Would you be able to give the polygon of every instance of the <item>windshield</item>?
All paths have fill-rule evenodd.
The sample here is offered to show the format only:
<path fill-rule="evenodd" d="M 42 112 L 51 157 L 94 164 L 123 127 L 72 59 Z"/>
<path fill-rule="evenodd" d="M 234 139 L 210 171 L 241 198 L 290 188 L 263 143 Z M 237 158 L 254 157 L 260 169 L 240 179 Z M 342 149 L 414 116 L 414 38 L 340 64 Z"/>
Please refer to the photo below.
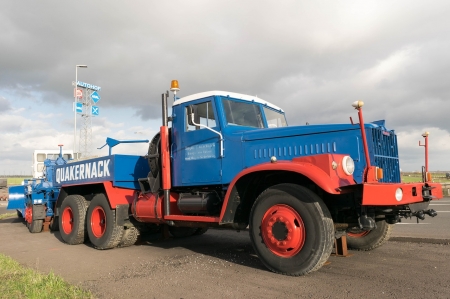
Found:
<path fill-rule="evenodd" d="M 286 119 L 284 114 L 274 110 L 264 107 L 264 111 L 268 125 L 269 128 L 284 127 L 288 126 L 287 125 Z"/>
<path fill-rule="evenodd" d="M 226 99 L 223 99 L 223 104 L 226 116 L 227 124 L 230 125 L 234 125 L 251 127 L 260 128 L 265 128 L 262 120 L 261 111 L 259 105 L 253 104 L 251 103 L 239 102 Z"/>

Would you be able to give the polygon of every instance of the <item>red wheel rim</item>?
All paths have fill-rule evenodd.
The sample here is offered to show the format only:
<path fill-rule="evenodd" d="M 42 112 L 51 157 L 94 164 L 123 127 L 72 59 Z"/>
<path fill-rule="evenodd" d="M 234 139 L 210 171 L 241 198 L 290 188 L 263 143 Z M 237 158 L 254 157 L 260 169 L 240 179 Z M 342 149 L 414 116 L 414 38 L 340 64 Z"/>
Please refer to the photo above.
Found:
<path fill-rule="evenodd" d="M 25 217 L 24 217 L 27 223 L 31 224 L 32 222 L 32 207 L 28 206 L 27 206 L 25 210 Z"/>
<path fill-rule="evenodd" d="M 263 216 L 261 224 L 261 231 L 264 242 L 270 251 L 276 255 L 283 257 L 291 257 L 299 253 L 303 246 L 305 241 L 305 237 L 306 237 L 304 224 L 300 215 L 291 207 L 283 204 L 279 204 L 271 207 Z"/>
<path fill-rule="evenodd" d="M 70 207 L 66 207 L 63 212 L 61 218 L 61 222 L 63 231 L 65 234 L 69 234 L 72 232 L 73 228 L 73 212 L 71 208 Z"/>
<path fill-rule="evenodd" d="M 106 216 L 105 212 L 103 208 L 99 206 L 96 206 L 92 212 L 91 219 L 91 227 L 93 235 L 98 238 L 102 237 L 105 232 L 106 228 Z"/>
<path fill-rule="evenodd" d="M 347 234 L 347 236 L 354 238 L 360 238 L 365 236 L 369 234 L 371 232 L 369 231 L 357 231 L 359 232 L 353 231 L 354 232 L 348 231 Z"/>

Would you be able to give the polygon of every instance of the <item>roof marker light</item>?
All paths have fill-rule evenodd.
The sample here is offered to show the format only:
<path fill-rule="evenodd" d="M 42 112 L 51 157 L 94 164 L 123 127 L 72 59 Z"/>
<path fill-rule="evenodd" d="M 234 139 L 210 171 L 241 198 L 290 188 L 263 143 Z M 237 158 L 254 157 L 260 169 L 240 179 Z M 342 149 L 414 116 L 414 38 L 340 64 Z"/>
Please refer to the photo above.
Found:
<path fill-rule="evenodd" d="M 176 93 L 176 92 L 180 90 L 179 85 L 177 80 L 172 80 L 171 82 L 171 86 L 170 91 L 174 92 L 175 95 Z"/>

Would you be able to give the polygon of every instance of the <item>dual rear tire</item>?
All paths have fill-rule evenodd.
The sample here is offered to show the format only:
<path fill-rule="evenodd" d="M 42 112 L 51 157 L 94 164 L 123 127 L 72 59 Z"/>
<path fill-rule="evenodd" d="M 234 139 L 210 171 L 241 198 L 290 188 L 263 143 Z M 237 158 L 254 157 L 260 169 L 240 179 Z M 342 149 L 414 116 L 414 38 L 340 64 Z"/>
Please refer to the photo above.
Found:
<path fill-rule="evenodd" d="M 124 227 L 116 225 L 116 219 L 115 210 L 111 209 L 105 195 L 101 193 L 94 196 L 90 203 L 82 196 L 78 195 L 69 195 L 63 202 L 61 206 L 61 213 L 59 217 L 59 229 L 62 239 L 67 243 L 71 245 L 81 244 L 88 239 L 96 249 L 110 249 L 118 246 L 122 247 L 129 246 L 135 243 L 139 234 L 136 228 L 133 227 L 128 229 L 124 232 Z"/>

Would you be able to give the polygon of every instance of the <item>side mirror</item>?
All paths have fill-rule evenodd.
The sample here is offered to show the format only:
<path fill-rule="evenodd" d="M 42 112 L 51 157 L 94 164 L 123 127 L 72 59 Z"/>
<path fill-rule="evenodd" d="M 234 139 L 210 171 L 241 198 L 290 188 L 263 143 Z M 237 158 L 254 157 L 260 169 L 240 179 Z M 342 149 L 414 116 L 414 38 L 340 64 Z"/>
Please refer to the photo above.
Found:
<path fill-rule="evenodd" d="M 195 119 L 195 107 L 192 105 L 190 105 L 186 108 L 188 109 L 187 114 L 188 120 L 187 120 L 189 125 L 194 126 L 196 125 L 193 123 L 193 119 Z"/>

